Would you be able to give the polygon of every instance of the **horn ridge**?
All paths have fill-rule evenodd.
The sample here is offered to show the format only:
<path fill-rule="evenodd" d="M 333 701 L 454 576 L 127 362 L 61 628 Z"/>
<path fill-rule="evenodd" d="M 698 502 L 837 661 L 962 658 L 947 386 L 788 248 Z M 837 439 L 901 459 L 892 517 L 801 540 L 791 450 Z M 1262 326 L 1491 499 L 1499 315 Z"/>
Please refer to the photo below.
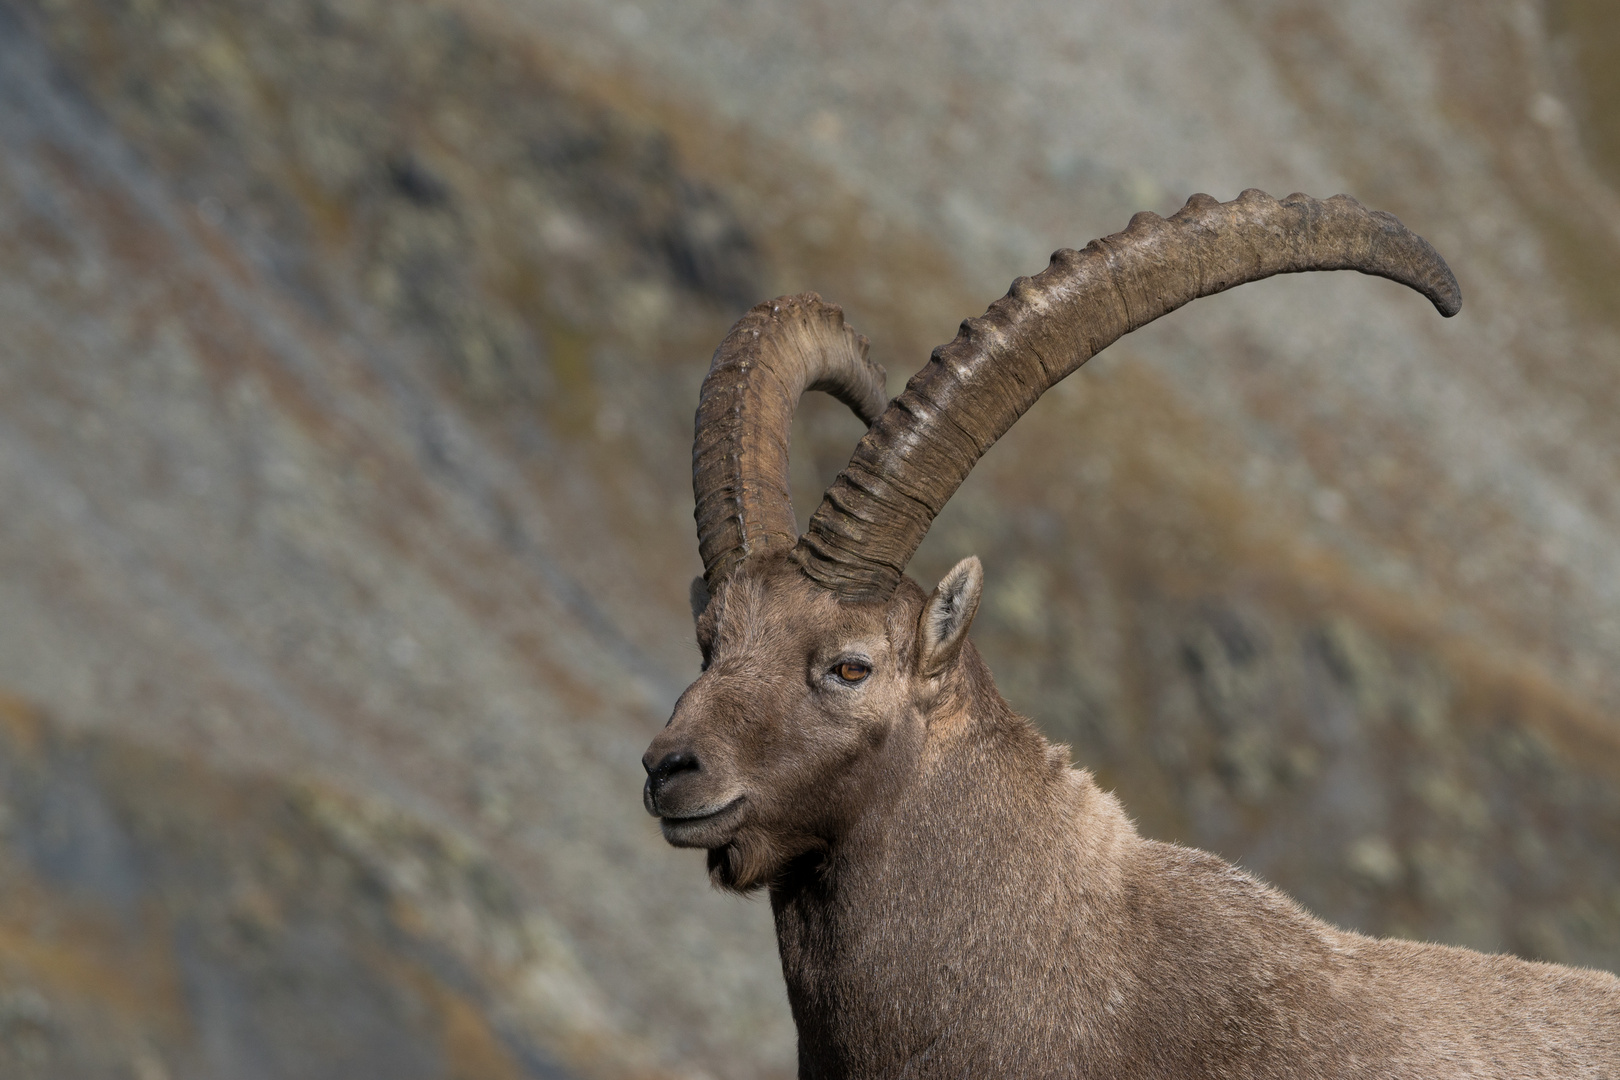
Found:
<path fill-rule="evenodd" d="M 794 556 L 812 580 L 853 599 L 889 597 L 933 519 L 979 459 L 1045 391 L 1122 336 L 1195 299 L 1280 273 L 1348 269 L 1397 281 L 1423 294 L 1447 318 L 1460 310 L 1461 296 L 1454 275 L 1431 246 L 1388 213 L 1368 210 L 1346 194 L 1322 200 L 1296 193 L 1280 201 L 1255 188 L 1226 204 L 1199 193 L 1168 219 L 1146 211 L 1134 216 L 1124 231 L 1090 242 L 1082 251 L 1059 250 L 1042 273 L 1018 280 L 980 317 L 964 320 L 954 340 L 935 349 L 930 360 L 870 428 L 795 545 Z"/>

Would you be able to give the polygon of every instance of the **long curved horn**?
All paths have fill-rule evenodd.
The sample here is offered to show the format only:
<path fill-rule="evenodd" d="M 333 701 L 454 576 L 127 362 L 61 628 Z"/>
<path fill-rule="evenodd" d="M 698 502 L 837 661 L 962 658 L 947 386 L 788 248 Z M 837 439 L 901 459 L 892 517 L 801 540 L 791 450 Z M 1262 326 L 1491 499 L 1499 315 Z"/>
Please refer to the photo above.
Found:
<path fill-rule="evenodd" d="M 711 589 L 747 557 L 769 551 L 790 549 L 798 537 L 789 494 L 788 456 L 791 421 L 800 396 L 807 390 L 823 390 L 846 404 L 869 426 L 887 403 L 885 370 L 867 358 L 868 341 L 844 323 L 842 310 L 810 292 L 760 303 L 739 319 L 716 351 L 701 390 L 695 422 L 693 469 L 696 521 L 706 581 Z"/>
<path fill-rule="evenodd" d="M 822 585 L 850 598 L 877 599 L 891 595 L 930 524 L 984 452 L 1048 389 L 1116 339 L 1197 298 L 1281 273 L 1349 269 L 1394 280 L 1421 292 L 1448 318 L 1461 308 L 1460 290 L 1449 268 L 1429 244 L 1385 212 L 1370 211 L 1344 194 L 1322 201 L 1297 193 L 1280 202 L 1252 188 L 1229 204 L 1198 194 L 1170 219 L 1138 213 L 1124 232 L 1091 243 L 1082 251 L 1056 251 L 1047 270 L 1032 278 L 1022 277 L 981 318 L 965 320 L 954 342 L 941 346 L 861 440 L 848 466 L 829 488 L 793 553 L 807 574 Z"/>

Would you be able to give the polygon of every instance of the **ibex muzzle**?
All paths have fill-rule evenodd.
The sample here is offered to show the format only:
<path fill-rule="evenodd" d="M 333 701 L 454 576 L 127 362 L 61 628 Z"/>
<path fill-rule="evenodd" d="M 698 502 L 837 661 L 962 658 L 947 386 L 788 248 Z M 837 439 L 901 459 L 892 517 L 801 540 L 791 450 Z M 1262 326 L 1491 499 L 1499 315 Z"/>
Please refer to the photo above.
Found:
<path fill-rule="evenodd" d="M 1324 201 L 1249 191 L 1227 205 L 1200 194 L 1169 220 L 1139 214 L 1125 232 L 1057 255 L 944 345 L 886 408 L 884 375 L 837 309 L 808 294 L 760 304 L 736 324 L 717 352 L 699 399 L 693 481 L 704 578 L 692 592 L 704 668 L 646 754 L 645 803 L 672 844 L 706 848 L 713 881 L 730 890 L 769 889 L 804 1077 L 1620 1077 L 1620 981 L 1608 974 L 1340 932 L 1214 856 L 1140 838 L 1117 802 L 1005 704 L 967 635 L 984 583 L 977 559 L 965 559 L 928 594 L 902 573 L 930 524 L 982 454 L 1050 387 L 1112 341 L 1192 299 L 1279 273 L 1348 268 L 1416 288 L 1448 317 L 1461 307 L 1457 284 L 1439 255 L 1397 221 L 1342 196 Z M 804 390 L 823 389 L 851 406 L 870 428 L 800 537 L 788 499 L 788 427 Z"/>

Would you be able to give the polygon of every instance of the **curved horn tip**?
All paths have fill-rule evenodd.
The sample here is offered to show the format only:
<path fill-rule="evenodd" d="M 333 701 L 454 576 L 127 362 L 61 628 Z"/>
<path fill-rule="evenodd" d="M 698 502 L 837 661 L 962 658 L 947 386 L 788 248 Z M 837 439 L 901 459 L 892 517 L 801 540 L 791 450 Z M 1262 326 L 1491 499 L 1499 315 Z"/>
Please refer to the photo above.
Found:
<path fill-rule="evenodd" d="M 1433 298 L 1434 305 L 1439 313 L 1446 318 L 1451 318 L 1459 313 L 1462 305 L 1462 297 L 1459 285 L 1453 274 L 1437 291 L 1437 296 Z"/>
<path fill-rule="evenodd" d="M 1460 312 L 1462 305 L 1461 289 L 1454 273 L 1446 262 L 1428 242 L 1415 234 L 1410 234 L 1434 261 L 1439 272 L 1425 291 L 1441 316 L 1445 318 L 1452 318 Z M 1404 232 L 1404 227 L 1391 215 L 1390 220 Z"/>
<path fill-rule="evenodd" d="M 1377 222 L 1388 232 L 1405 237 L 1407 243 L 1414 242 L 1435 263 L 1438 271 L 1434 278 L 1421 284 L 1405 282 L 1425 294 L 1442 317 L 1451 318 L 1460 312 L 1462 301 L 1460 288 L 1453 273 L 1443 259 L 1426 240 L 1406 228 L 1395 215 L 1383 210 L 1371 210 L 1352 195 L 1340 193 L 1321 201 L 1303 192 L 1295 192 L 1280 201 L 1282 206 L 1329 206 L 1363 215 Z M 1251 203 L 1278 202 L 1260 189 L 1250 188 L 1240 194 L 1238 201 Z"/>

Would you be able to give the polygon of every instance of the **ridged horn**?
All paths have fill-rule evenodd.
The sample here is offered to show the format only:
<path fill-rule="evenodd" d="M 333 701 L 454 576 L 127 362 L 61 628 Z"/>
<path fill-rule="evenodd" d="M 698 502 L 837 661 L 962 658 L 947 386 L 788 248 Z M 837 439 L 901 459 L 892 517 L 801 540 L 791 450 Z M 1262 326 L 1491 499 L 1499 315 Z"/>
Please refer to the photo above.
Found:
<path fill-rule="evenodd" d="M 1388 213 L 1371 211 L 1344 194 L 1322 201 L 1298 193 L 1280 201 L 1252 188 L 1228 204 L 1199 193 L 1169 220 L 1148 212 L 1135 215 L 1125 231 L 1088 244 L 1084 251 L 1059 250 L 1043 273 L 1017 281 L 981 318 L 965 320 L 955 340 L 939 348 L 861 440 L 849 464 L 830 487 L 793 554 L 811 579 L 851 599 L 881 599 L 891 595 L 933 520 L 982 455 L 1046 390 L 1118 338 L 1195 299 L 1273 275 L 1318 270 L 1354 270 L 1400 282 L 1426 295 L 1447 318 L 1461 309 L 1460 289 L 1450 270 L 1431 246 Z"/>
<path fill-rule="evenodd" d="M 707 583 L 712 589 L 747 557 L 771 551 L 788 551 L 798 538 L 789 492 L 788 458 L 791 423 L 799 398 L 807 390 L 823 390 L 847 405 L 869 426 L 882 411 L 887 399 L 885 371 L 868 358 L 868 341 L 845 324 L 842 310 L 810 292 L 760 303 L 739 319 L 716 351 L 701 390 L 695 422 L 693 480 L 699 546 Z"/>

